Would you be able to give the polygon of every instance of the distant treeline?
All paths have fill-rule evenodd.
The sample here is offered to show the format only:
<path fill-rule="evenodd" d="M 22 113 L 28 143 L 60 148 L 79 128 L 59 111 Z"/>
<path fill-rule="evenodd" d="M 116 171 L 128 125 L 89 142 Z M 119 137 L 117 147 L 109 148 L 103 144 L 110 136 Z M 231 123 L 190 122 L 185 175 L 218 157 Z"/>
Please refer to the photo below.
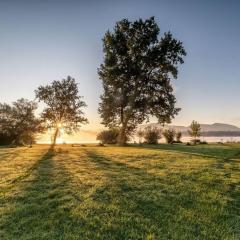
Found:
<path fill-rule="evenodd" d="M 240 135 L 240 131 L 210 131 L 206 132 L 201 132 L 201 136 L 210 137 L 230 137 L 228 136 L 233 137 L 239 137 Z M 185 136 L 186 136 L 189 134 L 186 132 L 181 133 Z"/>

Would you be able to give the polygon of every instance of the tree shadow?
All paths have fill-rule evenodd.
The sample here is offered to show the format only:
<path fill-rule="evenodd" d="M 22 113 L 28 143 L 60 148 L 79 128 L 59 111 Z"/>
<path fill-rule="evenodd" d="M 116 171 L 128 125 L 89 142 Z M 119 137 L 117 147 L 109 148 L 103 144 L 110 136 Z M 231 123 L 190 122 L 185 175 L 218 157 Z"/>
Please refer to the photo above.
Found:
<path fill-rule="evenodd" d="M 102 202 L 104 200 L 106 205 L 115 205 L 115 208 L 119 209 L 121 213 L 118 218 L 122 219 L 123 215 L 130 216 L 125 224 L 116 220 L 115 224 L 118 224 L 120 230 L 126 224 L 132 227 L 132 231 L 143 231 L 152 233 L 156 238 L 173 239 L 188 239 L 222 239 L 233 235 L 231 231 L 232 227 L 228 223 L 229 217 L 221 212 L 213 212 L 212 216 L 206 214 L 207 211 L 211 211 L 214 205 L 221 204 L 215 199 L 207 199 L 205 191 L 213 186 L 206 181 L 202 181 L 201 176 L 206 173 L 206 169 L 202 169 L 186 176 L 180 173 L 173 173 L 176 175 L 157 176 L 150 173 L 145 169 L 138 168 L 127 165 L 123 162 L 118 162 L 99 153 L 94 152 L 94 150 L 85 150 L 88 157 L 100 169 L 104 172 L 108 179 L 108 184 L 97 190 L 93 196 L 93 200 Z M 199 217 L 189 217 L 183 214 L 184 212 L 199 215 Z M 203 209 L 195 207 L 201 204 Z M 213 238 L 208 238 L 210 233 Z M 221 188 L 215 190 L 221 192 Z M 178 234 L 174 236 L 174 231 Z M 226 209 L 228 206 L 222 206 Z M 233 225 L 237 228 L 237 224 Z M 123 237 L 130 237 L 126 235 Z"/>
<path fill-rule="evenodd" d="M 9 161 L 10 159 L 13 160 L 20 156 L 20 155 L 28 150 L 27 148 L 20 151 L 20 149 L 10 149 L 13 151 L 10 151 L 9 152 L 10 148 L 0 148 L 1 152 L 0 155 L 1 153 L 1 157 L 0 161 Z M 6 149 L 7 150 L 6 152 L 2 151 Z"/>
<path fill-rule="evenodd" d="M 19 180 L 15 182 L 22 191 L 17 195 L 6 199 L 6 202 L 11 203 L 6 210 L 4 216 L 0 216 L 0 239 L 7 239 L 109 239 L 144 239 L 152 234 L 157 239 L 212 239 L 224 239 L 225 235 L 220 233 L 226 231 L 230 237 L 229 227 L 221 214 L 217 214 L 211 217 L 214 224 L 210 226 L 208 219 L 192 217 L 182 214 L 190 212 L 197 215 L 203 213 L 196 211 L 195 205 L 200 194 L 193 186 L 203 183 L 199 177 L 206 169 L 202 169 L 195 173 L 186 177 L 180 173 L 175 173 L 164 176 L 158 176 L 151 173 L 145 168 L 139 168 L 106 156 L 94 149 L 86 148 L 81 150 L 86 154 L 84 161 L 85 167 L 93 165 L 92 172 L 86 173 L 86 178 L 94 178 L 94 172 L 99 172 L 105 180 L 101 185 L 93 186 L 86 182 L 82 182 L 77 186 L 72 183 L 72 173 L 65 167 L 68 159 L 72 164 L 73 160 L 67 150 L 55 148 L 50 148 L 29 170 L 25 177 L 28 181 Z M 202 212 L 209 210 L 208 206 L 212 204 L 207 202 L 201 206 L 206 207 Z M 77 158 L 72 167 L 81 167 L 76 165 L 82 160 Z M 224 221 L 217 225 L 216 221 Z M 235 222 L 232 226 L 237 228 Z M 85 195 L 86 191 L 91 193 Z"/>
<path fill-rule="evenodd" d="M 229 226 L 234 237 L 234 239 L 240 239 L 240 217 L 239 219 L 240 213 L 240 159 L 221 159 L 216 162 L 216 163 L 211 166 L 216 169 L 218 173 L 223 175 L 223 177 L 218 176 L 213 182 L 212 184 L 216 184 L 218 188 L 225 187 L 225 196 L 222 196 L 227 198 L 225 209 L 226 209 L 227 213 L 224 218 L 229 222 Z M 239 157 L 238 154 L 237 157 Z"/>
<path fill-rule="evenodd" d="M 186 154 L 211 158 L 226 159 L 240 158 L 240 149 L 237 147 L 229 145 L 226 145 L 224 149 L 220 144 L 220 146 L 214 145 L 202 145 L 190 146 L 179 144 L 163 144 L 151 145 L 147 144 L 149 145 L 137 146 L 132 146 L 142 149 L 156 150 L 163 151 L 161 150 L 175 152 Z"/>
<path fill-rule="evenodd" d="M 17 180 L 14 184 L 18 184 L 22 191 L 16 196 L 6 199 L 7 203 L 11 206 L 1 218 L 0 225 L 0 239 L 63 239 L 65 230 L 70 225 L 77 222 L 79 220 L 72 217 L 71 212 L 72 203 L 74 199 L 68 191 L 68 185 L 69 177 L 63 168 L 59 167 L 57 170 L 53 158 L 56 153 L 55 149 L 51 147 L 28 171 L 28 173 L 24 177 L 30 180 L 22 182 L 23 178 Z"/>

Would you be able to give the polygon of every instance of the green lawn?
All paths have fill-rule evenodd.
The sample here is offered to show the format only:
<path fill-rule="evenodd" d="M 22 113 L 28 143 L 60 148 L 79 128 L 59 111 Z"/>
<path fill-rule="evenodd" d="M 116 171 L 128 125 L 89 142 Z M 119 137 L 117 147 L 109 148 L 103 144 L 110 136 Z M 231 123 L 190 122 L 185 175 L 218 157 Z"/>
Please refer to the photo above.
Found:
<path fill-rule="evenodd" d="M 202 239 L 240 239 L 240 145 L 204 145 L 199 146 L 169 145 L 162 144 L 155 147 L 149 146 L 111 147 L 99 147 L 89 146 L 85 147 L 57 146 L 54 150 L 45 145 L 34 146 L 33 148 L 0 148 L 0 239 L 14 239 L 18 240 L 39 239 L 87 239 L 91 240 L 130 239 L 136 240 L 141 239 Z"/>

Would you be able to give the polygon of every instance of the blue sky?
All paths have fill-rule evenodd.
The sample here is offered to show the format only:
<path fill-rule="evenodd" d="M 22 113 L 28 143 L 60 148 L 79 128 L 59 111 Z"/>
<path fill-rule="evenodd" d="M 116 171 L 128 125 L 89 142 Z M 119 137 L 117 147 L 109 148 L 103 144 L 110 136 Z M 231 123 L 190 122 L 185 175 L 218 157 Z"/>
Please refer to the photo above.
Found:
<path fill-rule="evenodd" d="M 10 102 L 22 97 L 34 99 L 34 90 L 41 84 L 46 84 L 56 79 L 61 79 L 69 75 L 76 78 L 80 85 L 80 94 L 83 95 L 88 107 L 85 112 L 90 121 L 90 127 L 98 126 L 100 121 L 97 110 L 100 95 L 102 91 L 101 83 L 97 75 L 97 69 L 103 58 L 101 39 L 106 31 L 113 28 L 115 22 L 124 18 L 135 19 L 155 16 L 162 33 L 170 30 L 176 38 L 182 41 L 188 54 L 185 60 L 185 64 L 181 66 L 178 79 L 174 81 L 178 103 L 176 104 L 183 109 L 173 122 L 174 124 L 187 125 L 194 119 L 202 123 L 222 122 L 235 124 L 240 126 L 240 112 L 239 108 L 240 98 L 240 26 L 240 1 L 226 1 L 217 0 L 207 1 L 150 1 L 103 1 L 75 1 L 71 0 L 61 1 L 34 0 L 28 1 L 22 1 L 0 0 L 0 102 Z"/>

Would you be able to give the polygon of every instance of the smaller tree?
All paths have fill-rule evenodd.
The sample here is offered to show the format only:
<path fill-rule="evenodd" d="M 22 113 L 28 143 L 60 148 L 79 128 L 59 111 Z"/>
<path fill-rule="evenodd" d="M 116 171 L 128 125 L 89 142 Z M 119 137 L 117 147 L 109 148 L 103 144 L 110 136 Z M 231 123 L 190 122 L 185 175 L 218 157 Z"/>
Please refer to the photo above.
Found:
<path fill-rule="evenodd" d="M 96 139 L 100 141 L 103 144 L 116 144 L 118 139 L 119 134 L 119 130 L 117 129 L 111 129 L 107 130 L 104 130 L 99 133 L 98 134 Z"/>
<path fill-rule="evenodd" d="M 195 145 L 198 139 L 197 138 L 201 136 L 201 128 L 200 124 L 196 121 L 193 120 L 190 126 L 190 129 L 188 131 L 189 135 L 191 136 L 194 143 Z"/>
<path fill-rule="evenodd" d="M 41 123 L 41 120 L 36 117 L 34 113 L 37 108 L 37 104 L 34 102 L 23 98 L 18 100 L 11 105 L 5 104 L 0 104 L 0 131 L 1 139 L 3 143 L 20 145 L 30 144 L 34 143 L 36 138 L 36 134 L 42 132 L 44 129 Z"/>
<path fill-rule="evenodd" d="M 166 129 L 163 131 L 163 135 L 166 141 L 166 143 L 171 144 L 173 144 L 176 133 L 174 129 Z"/>
<path fill-rule="evenodd" d="M 140 128 L 137 132 L 137 136 L 139 139 L 139 144 L 142 144 L 142 141 L 144 137 L 144 131 L 141 129 Z"/>
<path fill-rule="evenodd" d="M 175 138 L 176 136 L 176 141 L 177 143 L 181 143 L 182 133 L 183 132 L 180 131 L 176 132 Z"/>
<path fill-rule="evenodd" d="M 81 100 L 83 99 L 78 93 L 78 85 L 73 77 L 68 76 L 67 78 L 60 81 L 56 80 L 49 85 L 41 86 L 35 91 L 36 97 L 39 101 L 43 101 L 46 105 L 41 116 L 44 120 L 46 127 L 54 130 L 53 139 L 53 144 L 55 146 L 56 140 L 60 133 L 60 129 L 63 128 L 65 133 L 70 134 L 78 131 L 81 125 L 88 122 L 83 113 L 82 108 L 86 106 L 85 102 Z"/>
<path fill-rule="evenodd" d="M 151 144 L 157 144 L 159 139 L 161 138 L 161 130 L 159 129 L 160 128 L 154 127 L 149 126 L 145 128 L 144 133 L 144 138 L 146 142 L 146 143 Z"/>

